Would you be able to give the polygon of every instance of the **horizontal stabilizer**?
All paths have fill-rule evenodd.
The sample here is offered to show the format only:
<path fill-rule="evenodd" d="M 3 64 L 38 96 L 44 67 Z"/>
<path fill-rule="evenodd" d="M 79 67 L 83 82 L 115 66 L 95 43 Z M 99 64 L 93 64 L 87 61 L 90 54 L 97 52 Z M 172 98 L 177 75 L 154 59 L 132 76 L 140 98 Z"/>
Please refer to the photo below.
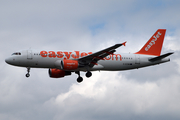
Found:
<path fill-rule="evenodd" d="M 160 56 L 149 59 L 149 61 L 153 62 L 156 61 L 160 60 L 174 53 L 175 52 L 170 52 L 172 53 L 167 53 L 163 55 L 160 55 Z"/>

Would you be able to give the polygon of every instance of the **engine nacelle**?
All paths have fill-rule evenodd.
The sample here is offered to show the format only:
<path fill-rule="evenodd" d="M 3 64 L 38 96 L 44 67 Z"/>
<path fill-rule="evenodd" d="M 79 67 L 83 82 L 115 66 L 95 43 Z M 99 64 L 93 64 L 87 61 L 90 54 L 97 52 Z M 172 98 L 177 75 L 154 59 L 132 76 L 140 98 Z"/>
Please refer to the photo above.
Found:
<path fill-rule="evenodd" d="M 79 61 L 73 60 L 65 60 L 61 61 L 61 66 L 63 70 L 73 70 L 77 69 L 79 65 L 78 62 Z"/>
<path fill-rule="evenodd" d="M 70 71 L 66 71 L 57 69 L 49 69 L 49 76 L 52 78 L 59 78 L 69 75 L 71 75 L 71 72 Z"/>

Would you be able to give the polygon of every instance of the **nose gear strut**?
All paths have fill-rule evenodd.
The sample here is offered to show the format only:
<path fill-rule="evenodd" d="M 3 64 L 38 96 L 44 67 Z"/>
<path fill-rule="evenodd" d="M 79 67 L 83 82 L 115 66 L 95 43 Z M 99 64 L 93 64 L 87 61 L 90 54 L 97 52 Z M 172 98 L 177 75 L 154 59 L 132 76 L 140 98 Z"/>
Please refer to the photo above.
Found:
<path fill-rule="evenodd" d="M 29 71 L 30 73 L 30 69 L 31 68 L 27 67 L 27 72 L 26 77 L 29 77 L 30 76 Z"/>

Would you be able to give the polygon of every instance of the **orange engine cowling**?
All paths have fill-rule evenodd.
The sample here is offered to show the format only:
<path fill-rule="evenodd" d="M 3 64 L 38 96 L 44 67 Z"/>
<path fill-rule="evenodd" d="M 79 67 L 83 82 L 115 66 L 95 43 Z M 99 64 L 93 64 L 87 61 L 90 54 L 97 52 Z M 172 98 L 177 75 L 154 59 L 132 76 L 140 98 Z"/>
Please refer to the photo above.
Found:
<path fill-rule="evenodd" d="M 63 60 L 62 62 L 61 60 L 61 65 L 63 70 L 74 70 L 78 68 L 78 61 L 74 60 Z"/>
<path fill-rule="evenodd" d="M 49 76 L 52 78 L 59 78 L 69 75 L 71 75 L 71 72 L 57 69 L 49 69 Z"/>

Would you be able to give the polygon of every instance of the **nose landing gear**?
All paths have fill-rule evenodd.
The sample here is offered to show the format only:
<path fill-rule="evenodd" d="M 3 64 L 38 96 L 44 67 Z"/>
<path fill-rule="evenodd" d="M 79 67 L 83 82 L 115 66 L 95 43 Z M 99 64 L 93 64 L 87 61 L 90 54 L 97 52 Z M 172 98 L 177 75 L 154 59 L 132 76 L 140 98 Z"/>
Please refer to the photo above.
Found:
<path fill-rule="evenodd" d="M 30 76 L 29 71 L 30 73 L 30 68 L 28 66 L 27 70 L 27 74 L 24 76 L 29 77 Z"/>

